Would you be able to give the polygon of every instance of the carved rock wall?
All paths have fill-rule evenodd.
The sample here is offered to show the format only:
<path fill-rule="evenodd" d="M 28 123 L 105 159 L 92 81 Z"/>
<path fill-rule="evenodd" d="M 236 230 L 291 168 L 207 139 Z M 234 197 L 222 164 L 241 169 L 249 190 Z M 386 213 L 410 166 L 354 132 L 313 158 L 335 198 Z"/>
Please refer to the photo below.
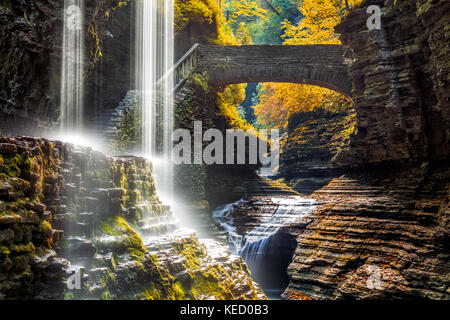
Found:
<path fill-rule="evenodd" d="M 64 2 L 51 0 L 9 1 L 5 0 L 0 3 L 0 58 L 2 62 L 0 69 L 0 133 L 14 135 L 34 135 L 39 127 L 57 126 L 60 115 L 59 105 L 60 101 L 61 62 L 63 33 Z M 90 115 L 100 110 L 105 105 L 112 108 L 111 101 L 117 104 L 129 89 L 130 75 L 123 70 L 129 66 L 128 56 L 131 51 L 122 49 L 130 44 L 123 39 L 130 33 L 129 22 L 130 9 L 119 5 L 118 0 L 101 0 L 99 1 L 85 1 L 84 22 L 86 56 L 85 60 L 88 95 L 86 99 L 88 103 Z M 113 53 L 110 44 L 123 47 Z M 108 54 L 106 59 L 102 58 L 102 51 Z M 104 81 L 104 77 L 109 77 L 109 82 Z M 100 62 L 99 66 L 95 67 Z"/>
<path fill-rule="evenodd" d="M 279 175 L 288 180 L 290 185 L 298 192 L 308 194 L 327 184 L 334 177 L 336 177 L 343 173 L 342 168 L 336 168 L 332 160 L 340 150 L 348 145 L 349 141 L 349 136 L 353 132 L 355 123 L 355 114 L 354 110 L 338 112 L 331 112 L 324 110 L 318 110 L 316 111 L 292 115 L 289 121 L 287 136 L 283 143 L 282 151 L 280 157 L 280 166 Z"/>
<path fill-rule="evenodd" d="M 293 299 L 382 299 L 405 298 L 450 299 L 448 286 L 450 271 L 448 262 L 449 212 L 449 127 L 448 74 L 449 66 L 448 25 L 450 10 L 448 1 L 373 1 L 363 1 L 360 8 L 354 9 L 337 29 L 344 44 L 352 49 L 355 57 L 349 71 L 353 81 L 352 93 L 356 111 L 356 133 L 350 136 L 350 143 L 335 156 L 335 166 L 350 166 L 344 175 L 331 181 L 328 185 L 312 194 L 321 205 L 307 225 L 299 226 L 298 245 L 288 271 L 291 281 L 283 297 Z M 382 29 L 369 31 L 366 26 L 366 7 L 372 3 L 382 8 Z"/>
<path fill-rule="evenodd" d="M 347 149 L 342 151 L 336 158 L 337 165 L 346 165 L 416 158 L 445 159 L 450 156 L 450 130 L 448 77 L 449 65 L 449 33 L 445 32 L 450 18 L 450 4 L 446 1 L 413 1 L 371 0 L 364 3 L 349 14 L 343 23 L 336 28 L 344 45 L 354 51 L 354 60 L 351 64 L 349 72 L 353 82 L 352 94 L 357 114 L 357 130 Z M 366 26 L 366 7 L 371 4 L 378 5 L 382 8 L 382 30 L 369 30 Z"/>
<path fill-rule="evenodd" d="M 422 163 L 407 168 L 392 165 L 389 169 L 379 167 L 359 173 L 349 173 L 335 179 L 327 186 L 315 192 L 312 196 L 318 200 L 319 208 L 306 225 L 299 225 L 298 245 L 288 271 L 291 281 L 284 294 L 284 298 L 297 299 L 430 299 L 450 299 L 449 285 L 450 267 L 448 263 L 449 251 L 448 205 L 450 172 L 447 165 L 440 164 Z"/>

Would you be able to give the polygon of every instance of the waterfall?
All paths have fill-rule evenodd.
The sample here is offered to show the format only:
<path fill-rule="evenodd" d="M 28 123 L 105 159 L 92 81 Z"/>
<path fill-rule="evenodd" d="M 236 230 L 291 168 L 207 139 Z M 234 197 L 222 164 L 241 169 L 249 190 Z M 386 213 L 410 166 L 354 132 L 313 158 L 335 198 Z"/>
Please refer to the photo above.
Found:
<path fill-rule="evenodd" d="M 64 19 L 62 65 L 61 86 L 61 120 L 60 125 L 64 134 L 77 134 L 83 126 L 83 90 L 84 83 L 83 79 L 84 65 L 84 57 L 83 14 L 84 0 L 64 0 Z"/>
<path fill-rule="evenodd" d="M 262 221 L 260 224 L 243 235 L 238 234 L 233 220 L 240 218 L 232 215 L 240 215 L 239 206 L 246 203 L 243 200 L 217 208 L 213 213 L 213 217 L 225 230 L 228 234 L 228 239 L 231 251 L 235 254 L 239 255 L 244 259 L 252 273 L 254 279 L 263 283 L 267 282 L 267 265 L 271 263 L 269 255 L 279 252 L 280 241 L 277 237 L 280 229 L 309 214 L 315 209 L 315 200 L 308 198 L 297 196 L 292 197 L 272 197 L 270 201 L 272 205 L 276 205 L 276 209 L 271 216 Z"/>
<path fill-rule="evenodd" d="M 153 162 L 156 183 L 158 188 L 158 192 L 163 201 L 171 204 L 173 185 L 173 167 L 171 161 L 171 154 L 172 146 L 171 137 L 173 129 L 173 76 L 170 71 L 174 61 L 174 53 L 173 0 L 139 0 L 137 4 L 136 17 L 137 26 L 136 35 L 136 86 L 142 93 L 141 101 L 142 109 L 142 154 Z"/>
<path fill-rule="evenodd" d="M 269 246 L 272 236 L 278 232 L 280 228 L 292 222 L 296 219 L 310 213 L 316 200 L 305 198 L 295 197 L 293 198 L 273 198 L 272 202 L 278 205 L 277 209 L 271 217 L 264 221 L 257 227 L 252 230 L 245 236 L 239 253 L 247 263 L 251 269 L 256 269 L 260 263 L 268 246 Z"/>

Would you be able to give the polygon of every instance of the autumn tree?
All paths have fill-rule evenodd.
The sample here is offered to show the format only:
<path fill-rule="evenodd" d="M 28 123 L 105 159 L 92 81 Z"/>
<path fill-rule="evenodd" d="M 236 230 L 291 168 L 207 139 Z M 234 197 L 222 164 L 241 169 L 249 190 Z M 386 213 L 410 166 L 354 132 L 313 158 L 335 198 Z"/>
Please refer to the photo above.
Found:
<path fill-rule="evenodd" d="M 311 111 L 318 108 L 341 109 L 345 104 L 345 98 L 336 92 L 323 88 L 300 84 L 284 83 L 264 83 L 261 88 L 259 103 L 255 107 L 255 113 L 261 126 L 272 127 L 281 127 L 286 126 L 289 116 L 295 113 Z M 284 43 L 286 45 L 327 44 L 340 44 L 338 36 L 334 31 L 334 27 L 339 23 L 348 11 L 349 7 L 356 5 L 362 0 L 350 0 L 346 1 L 334 0 L 304 0 L 299 3 L 299 10 L 303 18 L 296 25 L 286 19 L 282 24 Z"/>
<path fill-rule="evenodd" d="M 255 108 L 255 112 L 260 127 L 275 128 L 279 128 L 287 126 L 287 122 L 290 116 L 299 112 L 306 112 L 315 110 L 321 108 L 333 111 L 343 111 L 346 107 L 347 101 L 345 97 L 336 92 L 316 86 L 302 85 L 290 83 L 263 83 L 259 98 L 259 103 Z"/>
<path fill-rule="evenodd" d="M 334 27 L 339 23 L 348 11 L 350 7 L 359 4 L 362 0 L 350 0 L 346 1 L 338 0 L 302 0 L 299 6 L 299 10 L 303 17 L 296 25 L 287 20 L 283 21 L 281 28 L 286 31 L 282 37 L 285 39 L 284 44 L 296 45 L 311 44 L 340 44 L 338 36 L 334 31 Z"/>

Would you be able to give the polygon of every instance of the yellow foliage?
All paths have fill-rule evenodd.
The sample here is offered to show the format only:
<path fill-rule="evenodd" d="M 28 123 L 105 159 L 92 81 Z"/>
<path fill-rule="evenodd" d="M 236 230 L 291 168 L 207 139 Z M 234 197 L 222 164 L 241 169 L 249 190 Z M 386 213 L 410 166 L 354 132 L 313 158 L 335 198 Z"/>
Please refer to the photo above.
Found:
<path fill-rule="evenodd" d="M 297 25 L 293 25 L 292 23 L 286 20 L 282 23 L 282 28 L 286 33 L 282 36 L 285 40 L 285 44 L 297 45 L 308 44 L 340 44 L 337 34 L 334 33 L 334 28 L 342 19 L 348 11 L 347 5 L 352 7 L 362 2 L 362 0 L 350 0 L 346 1 L 338 0 L 302 0 L 299 10 L 304 17 Z"/>
<path fill-rule="evenodd" d="M 241 45 L 249 45 L 253 44 L 252 38 L 250 34 L 249 30 L 247 26 L 244 22 L 241 22 L 235 33 L 235 38 L 236 36 L 237 42 Z"/>
<path fill-rule="evenodd" d="M 219 4 L 214 0 L 176 0 L 174 5 L 175 17 L 175 26 L 177 30 L 184 29 L 190 22 L 194 21 L 198 23 L 216 25 L 216 38 L 211 40 L 211 42 L 224 45 L 234 45 L 238 44 L 226 22 Z"/>
<path fill-rule="evenodd" d="M 237 108 L 245 99 L 245 89 L 248 84 L 234 84 L 227 87 L 222 93 L 218 93 L 218 105 L 221 112 L 226 118 L 228 122 L 231 127 L 241 129 L 245 131 L 251 130 L 255 130 L 253 126 L 246 121 L 240 118 Z"/>
<path fill-rule="evenodd" d="M 232 0 L 226 3 L 226 8 L 231 14 L 229 17 L 229 22 L 232 23 L 236 21 L 240 16 L 247 17 L 257 17 L 265 19 L 268 13 L 268 10 L 261 7 L 258 1 L 250 0 Z"/>
<path fill-rule="evenodd" d="M 346 103 L 346 98 L 338 93 L 321 87 L 298 84 L 290 83 L 265 83 L 263 86 L 263 91 L 260 97 L 260 103 L 255 108 L 255 114 L 258 118 L 259 122 L 268 126 L 277 128 L 286 126 L 288 120 L 291 115 L 300 112 L 305 112 L 312 111 L 317 108 L 325 108 L 329 109 L 338 108 Z"/>
<path fill-rule="evenodd" d="M 255 108 L 255 114 L 258 118 L 259 122 L 268 126 L 281 127 L 287 125 L 288 118 L 294 113 L 311 111 L 317 108 L 324 107 L 331 108 L 339 108 L 345 103 L 346 99 L 338 93 L 324 88 L 306 85 L 287 83 L 265 83 L 262 87 L 263 92 L 260 97 L 260 102 Z M 296 26 L 287 20 L 282 23 L 282 28 L 286 32 L 283 36 L 285 45 L 330 44 L 341 44 L 338 36 L 334 31 L 334 27 L 341 22 L 350 7 L 357 5 L 363 0 L 350 0 L 346 1 L 336 0 L 303 0 L 299 6 L 299 10 L 304 17 Z"/>

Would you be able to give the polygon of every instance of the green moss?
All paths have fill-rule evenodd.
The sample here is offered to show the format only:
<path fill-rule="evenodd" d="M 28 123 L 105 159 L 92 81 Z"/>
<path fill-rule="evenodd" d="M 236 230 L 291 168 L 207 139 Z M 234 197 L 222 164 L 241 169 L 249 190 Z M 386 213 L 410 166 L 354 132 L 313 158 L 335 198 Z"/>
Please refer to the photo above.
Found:
<path fill-rule="evenodd" d="M 142 265 L 142 262 L 145 257 L 145 255 L 148 251 L 144 245 L 142 239 L 123 217 L 117 216 L 117 217 L 109 219 L 100 224 L 100 231 L 108 235 L 116 237 L 116 242 L 114 250 L 118 252 L 128 252 L 129 256 L 138 263 Z"/>
<path fill-rule="evenodd" d="M 206 257 L 206 251 L 198 241 L 195 237 L 191 237 L 182 240 L 181 242 L 177 242 L 172 245 L 176 253 L 184 257 L 185 261 L 184 263 L 186 268 L 193 270 L 199 269 L 201 266 L 201 261 L 200 259 Z"/>
<path fill-rule="evenodd" d="M 144 299 L 149 300 L 181 300 L 185 298 L 186 294 L 184 290 L 182 285 L 178 282 L 172 283 L 168 283 L 164 286 L 157 286 L 153 281 L 149 286 L 149 287 L 142 290 L 140 294 Z"/>
<path fill-rule="evenodd" d="M 0 168 L 6 176 L 11 177 L 19 177 L 22 171 L 21 168 L 24 169 L 28 169 L 25 165 L 27 160 L 26 155 L 21 153 L 17 153 L 14 157 L 9 158 L 4 161 L 4 165 Z"/>
<path fill-rule="evenodd" d="M 145 300 L 161 300 L 161 292 L 155 287 L 154 283 L 152 283 L 149 288 L 144 289 L 141 293 Z"/>
<path fill-rule="evenodd" d="M 67 290 L 64 294 L 64 300 L 75 300 L 75 294 L 73 292 L 69 292 Z"/>
<path fill-rule="evenodd" d="M 226 285 L 225 283 L 221 283 L 219 282 L 213 281 L 209 278 L 201 277 L 197 277 L 194 279 L 194 283 L 191 290 L 194 299 L 198 299 L 204 295 L 210 296 L 214 296 L 215 299 L 220 300 L 226 300 L 235 299 L 232 293 Z"/>
<path fill-rule="evenodd" d="M 30 242 L 26 244 L 16 244 L 12 243 L 10 246 L 10 250 L 15 253 L 23 253 L 34 254 L 35 252 L 35 247 L 33 243 L 31 242 Z"/>
<path fill-rule="evenodd" d="M 49 222 L 45 221 L 42 221 L 39 228 L 40 230 L 40 231 L 45 239 L 48 239 L 52 237 L 52 228 Z"/>
<path fill-rule="evenodd" d="M 9 247 L 5 246 L 0 246 L 0 255 L 7 256 L 12 252 L 10 250 Z"/>
<path fill-rule="evenodd" d="M 171 292 L 171 295 L 169 295 L 169 298 L 173 300 L 178 300 L 183 299 L 186 295 L 186 294 L 181 283 L 177 282 L 173 285 Z"/>
<path fill-rule="evenodd" d="M 117 139 L 113 143 L 113 150 L 118 153 L 128 152 L 136 150 L 139 148 L 141 140 L 141 128 L 142 124 L 141 115 L 142 106 L 140 104 L 135 106 L 134 110 L 127 110 L 124 114 L 118 128 L 117 133 Z"/>
<path fill-rule="evenodd" d="M 106 290 L 102 293 L 101 298 L 103 300 L 113 300 L 113 298 L 110 292 L 108 291 L 110 290 Z"/>

